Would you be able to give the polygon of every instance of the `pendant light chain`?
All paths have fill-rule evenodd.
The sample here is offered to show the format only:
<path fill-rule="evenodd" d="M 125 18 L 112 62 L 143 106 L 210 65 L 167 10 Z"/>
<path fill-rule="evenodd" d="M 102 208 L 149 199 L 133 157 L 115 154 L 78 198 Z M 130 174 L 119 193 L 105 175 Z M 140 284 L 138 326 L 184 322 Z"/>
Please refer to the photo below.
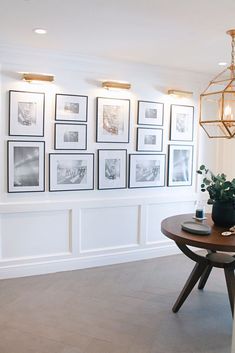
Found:
<path fill-rule="evenodd" d="M 234 67 L 235 58 L 234 60 L 235 54 L 235 37 L 233 34 L 232 38 L 232 42 L 231 43 L 232 47 L 231 58 L 231 66 Z"/>

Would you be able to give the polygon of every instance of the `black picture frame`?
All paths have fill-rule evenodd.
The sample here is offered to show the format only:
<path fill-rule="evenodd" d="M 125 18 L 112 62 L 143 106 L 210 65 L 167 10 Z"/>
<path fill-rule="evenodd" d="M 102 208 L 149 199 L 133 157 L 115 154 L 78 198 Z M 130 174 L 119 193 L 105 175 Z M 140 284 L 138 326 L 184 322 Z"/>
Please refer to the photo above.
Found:
<path fill-rule="evenodd" d="M 9 90 L 9 121 L 8 132 L 9 136 L 36 137 L 44 137 L 45 113 L 45 93 L 41 92 L 22 91 L 14 90 Z"/>
<path fill-rule="evenodd" d="M 74 191 L 81 191 L 94 190 L 94 153 L 49 153 L 49 192 Z M 60 180 L 58 183 L 58 169 L 59 173 Z M 79 184 L 80 186 L 75 188 L 74 186 Z M 83 177 L 86 172 L 86 178 Z M 86 184 L 83 182 L 86 181 Z M 64 186 L 67 185 L 67 187 Z"/>
<path fill-rule="evenodd" d="M 129 182 L 128 184 L 129 188 L 147 188 L 164 187 L 165 185 L 166 154 L 133 154 L 129 154 Z M 154 166 L 154 162 L 156 162 Z"/>
<path fill-rule="evenodd" d="M 171 104 L 170 113 L 170 135 L 169 137 L 170 141 L 184 141 L 191 142 L 193 141 L 194 129 L 194 106 L 187 105 Z"/>
<path fill-rule="evenodd" d="M 87 125 L 85 124 L 60 123 L 55 123 L 54 130 L 54 149 L 57 150 L 87 150 Z M 79 134 L 81 135 L 82 134 L 81 140 L 79 143 Z M 62 129 L 66 127 L 71 130 Z M 64 141 L 61 140 L 63 139 Z"/>
<path fill-rule="evenodd" d="M 194 149 L 194 145 L 183 145 L 170 144 L 168 147 L 168 163 L 167 182 L 167 186 L 172 187 L 192 186 L 193 169 Z M 175 162 L 177 164 L 177 169 L 174 167 Z M 179 153 L 185 151 L 189 153 Z M 177 163 L 173 160 L 177 159 Z M 176 154 L 175 151 L 179 151 Z"/>
<path fill-rule="evenodd" d="M 137 124 L 140 125 L 161 126 L 163 126 L 164 122 L 164 103 L 160 102 L 150 101 L 138 100 L 137 120 Z"/>
<path fill-rule="evenodd" d="M 130 127 L 130 99 L 111 98 L 105 97 L 96 97 L 96 142 L 105 143 L 129 143 Z"/>
<path fill-rule="evenodd" d="M 163 148 L 163 129 L 157 128 L 141 127 L 137 127 L 136 149 L 136 151 L 143 152 L 162 152 Z M 149 135 L 146 134 L 149 133 Z"/>
<path fill-rule="evenodd" d="M 60 121 L 83 122 L 86 123 L 88 118 L 88 96 L 84 95 L 69 94 L 57 93 L 55 96 L 55 121 Z"/>
<path fill-rule="evenodd" d="M 40 192 L 45 192 L 45 141 L 39 141 L 7 140 L 7 193 L 17 193 Z M 17 167 L 18 169 L 17 174 L 16 171 Z"/>
<path fill-rule="evenodd" d="M 98 149 L 98 178 L 97 176 L 98 184 L 98 190 L 122 189 L 127 189 L 127 149 Z M 109 162 L 107 166 L 107 158 L 104 162 L 104 157 L 109 158 Z M 115 156 L 118 161 L 120 162 L 116 163 L 115 164 Z M 118 173 L 118 178 L 116 177 Z"/>

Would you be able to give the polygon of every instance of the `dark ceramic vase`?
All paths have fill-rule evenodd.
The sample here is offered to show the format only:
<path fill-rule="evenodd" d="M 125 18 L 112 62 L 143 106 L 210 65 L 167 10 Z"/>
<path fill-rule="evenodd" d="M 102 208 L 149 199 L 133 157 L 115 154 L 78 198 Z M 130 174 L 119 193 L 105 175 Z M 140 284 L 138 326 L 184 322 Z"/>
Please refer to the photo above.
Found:
<path fill-rule="evenodd" d="M 235 203 L 234 201 L 224 202 L 215 201 L 212 208 L 212 219 L 215 225 L 226 227 L 230 227 L 235 225 Z"/>

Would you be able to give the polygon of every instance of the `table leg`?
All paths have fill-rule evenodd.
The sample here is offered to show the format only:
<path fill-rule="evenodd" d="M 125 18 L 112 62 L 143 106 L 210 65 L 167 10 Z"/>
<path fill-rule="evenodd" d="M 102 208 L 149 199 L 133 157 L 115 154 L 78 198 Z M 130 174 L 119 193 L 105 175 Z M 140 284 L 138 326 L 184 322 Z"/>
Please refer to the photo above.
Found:
<path fill-rule="evenodd" d="M 226 280 L 227 288 L 230 304 L 231 309 L 232 313 L 232 317 L 234 314 L 234 302 L 235 288 L 235 284 L 234 269 L 232 268 L 224 268 L 224 271 Z"/>
<path fill-rule="evenodd" d="M 203 289 L 204 289 L 206 283 L 211 272 L 213 266 L 209 265 L 208 265 L 205 270 L 201 277 L 198 285 L 198 289 L 202 290 Z"/>
<path fill-rule="evenodd" d="M 205 270 L 206 269 L 208 264 L 204 262 L 200 262 L 202 263 L 196 263 L 196 264 L 187 281 L 179 296 L 172 309 L 172 310 L 174 313 L 178 312 L 180 308 L 191 292 L 197 282 L 202 275 Z"/>

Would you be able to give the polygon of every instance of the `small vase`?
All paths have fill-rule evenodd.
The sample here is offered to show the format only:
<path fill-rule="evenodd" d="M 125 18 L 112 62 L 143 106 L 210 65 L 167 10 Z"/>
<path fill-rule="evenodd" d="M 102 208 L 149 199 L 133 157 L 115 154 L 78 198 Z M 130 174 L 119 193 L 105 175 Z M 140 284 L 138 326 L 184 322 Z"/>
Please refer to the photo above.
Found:
<path fill-rule="evenodd" d="M 215 225 L 226 227 L 230 227 L 235 225 L 235 205 L 234 201 L 223 202 L 215 201 L 212 208 L 212 219 Z"/>

